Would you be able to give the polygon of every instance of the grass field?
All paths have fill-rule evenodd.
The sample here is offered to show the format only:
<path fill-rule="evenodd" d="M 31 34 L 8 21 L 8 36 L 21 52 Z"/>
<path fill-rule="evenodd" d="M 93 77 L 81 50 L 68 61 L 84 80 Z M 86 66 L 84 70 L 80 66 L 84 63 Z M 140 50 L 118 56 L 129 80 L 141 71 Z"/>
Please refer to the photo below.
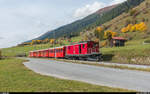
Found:
<path fill-rule="evenodd" d="M 12 58 L 6 58 L 8 59 L 1 60 L 0 63 L 0 92 L 132 92 L 127 90 L 116 88 L 112 88 L 103 86 L 99 86 L 85 83 L 76 81 L 66 80 L 55 78 L 53 77 L 43 76 L 35 73 L 26 68 L 22 63 L 24 60 Z"/>
<path fill-rule="evenodd" d="M 149 61 L 150 55 L 149 57 L 150 53 L 150 44 L 148 44 L 144 45 L 143 42 L 147 39 L 142 40 L 144 39 L 140 40 L 136 40 L 130 41 L 126 43 L 126 46 L 122 47 L 105 48 L 102 48 L 101 51 L 102 52 L 104 56 L 104 60 L 106 61 L 110 60 L 108 61 L 117 62 L 123 63 L 134 64 L 149 65 L 150 65 L 150 59 Z M 135 62 L 132 61 L 136 60 L 135 61 Z"/>

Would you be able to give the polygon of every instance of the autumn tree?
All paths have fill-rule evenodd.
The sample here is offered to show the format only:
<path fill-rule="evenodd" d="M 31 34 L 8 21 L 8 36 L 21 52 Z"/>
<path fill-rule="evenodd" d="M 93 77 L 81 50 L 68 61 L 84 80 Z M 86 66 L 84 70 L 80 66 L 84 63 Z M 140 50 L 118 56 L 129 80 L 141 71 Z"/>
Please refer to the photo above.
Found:
<path fill-rule="evenodd" d="M 147 30 L 147 27 L 145 23 L 144 22 L 140 22 L 142 23 L 138 24 L 137 29 L 136 27 L 137 31 L 143 32 Z"/>
<path fill-rule="evenodd" d="M 36 44 L 41 44 L 42 42 L 42 40 L 36 40 Z"/>
<path fill-rule="evenodd" d="M 121 30 L 122 33 L 130 32 L 134 32 L 138 31 L 143 32 L 147 30 L 147 27 L 145 23 L 144 22 L 140 22 L 142 23 L 136 24 L 132 25 L 134 24 L 130 24 L 126 27 L 123 27 Z"/>
<path fill-rule="evenodd" d="M 104 29 L 101 27 L 97 27 L 94 33 L 95 33 L 96 38 L 100 39 L 98 40 L 103 40 L 104 38 Z"/>
<path fill-rule="evenodd" d="M 55 39 L 51 39 L 49 40 L 50 44 L 55 44 Z"/>
<path fill-rule="evenodd" d="M 113 47 L 113 42 L 112 37 L 114 37 L 118 34 L 117 33 L 110 30 L 108 30 L 104 32 L 104 36 L 107 40 L 108 44 L 108 46 Z"/>
<path fill-rule="evenodd" d="M 100 47 L 104 47 L 107 46 L 107 41 L 105 41 L 101 43 L 100 46 Z"/>
<path fill-rule="evenodd" d="M 47 42 L 48 44 L 49 40 L 47 37 L 45 40 L 44 39 L 42 43 L 46 44 Z"/>
<path fill-rule="evenodd" d="M 31 45 L 32 45 L 36 44 L 36 40 L 32 40 Z"/>

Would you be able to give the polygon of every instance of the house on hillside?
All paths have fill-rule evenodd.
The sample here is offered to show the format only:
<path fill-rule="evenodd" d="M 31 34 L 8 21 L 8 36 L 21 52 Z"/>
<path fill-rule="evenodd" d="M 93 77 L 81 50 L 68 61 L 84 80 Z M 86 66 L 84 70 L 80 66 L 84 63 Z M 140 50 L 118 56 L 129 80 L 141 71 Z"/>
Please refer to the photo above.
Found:
<path fill-rule="evenodd" d="M 113 44 L 113 46 L 117 47 L 121 46 L 125 46 L 125 42 L 128 40 L 122 37 L 114 37 L 112 38 Z"/>

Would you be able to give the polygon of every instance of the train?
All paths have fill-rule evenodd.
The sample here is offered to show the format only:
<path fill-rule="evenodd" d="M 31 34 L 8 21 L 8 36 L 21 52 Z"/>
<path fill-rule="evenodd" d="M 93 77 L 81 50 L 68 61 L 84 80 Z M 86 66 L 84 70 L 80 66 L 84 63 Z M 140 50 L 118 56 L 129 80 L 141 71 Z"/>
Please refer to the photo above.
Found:
<path fill-rule="evenodd" d="M 80 60 L 88 60 L 89 58 L 91 59 L 95 59 L 97 61 L 101 61 L 102 59 L 102 55 L 99 49 L 99 42 L 91 41 L 84 41 L 82 42 L 76 43 L 71 45 L 61 46 L 62 47 L 57 47 L 46 49 L 38 50 L 34 51 L 30 51 L 29 53 L 29 57 L 34 58 L 60 58 L 65 59 Z"/>

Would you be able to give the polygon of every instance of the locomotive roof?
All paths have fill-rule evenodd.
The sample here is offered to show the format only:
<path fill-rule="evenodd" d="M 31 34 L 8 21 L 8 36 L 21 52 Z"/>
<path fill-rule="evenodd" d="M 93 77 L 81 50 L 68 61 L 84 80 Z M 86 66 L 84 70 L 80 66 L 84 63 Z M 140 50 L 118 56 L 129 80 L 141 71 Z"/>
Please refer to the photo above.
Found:
<path fill-rule="evenodd" d="M 32 51 L 29 52 L 34 52 L 46 50 L 54 49 L 55 48 L 55 49 L 59 48 L 63 48 L 65 46 L 60 46 L 62 47 L 58 47 L 50 48 L 38 50 Z"/>
<path fill-rule="evenodd" d="M 82 44 L 90 42 L 95 42 L 93 41 L 81 41 L 81 42 L 68 45 L 65 46 L 68 46 L 80 44 Z"/>
<path fill-rule="evenodd" d="M 49 49 L 41 49 L 41 50 L 29 51 L 31 52 L 35 52 L 40 51 L 47 50 Z"/>

